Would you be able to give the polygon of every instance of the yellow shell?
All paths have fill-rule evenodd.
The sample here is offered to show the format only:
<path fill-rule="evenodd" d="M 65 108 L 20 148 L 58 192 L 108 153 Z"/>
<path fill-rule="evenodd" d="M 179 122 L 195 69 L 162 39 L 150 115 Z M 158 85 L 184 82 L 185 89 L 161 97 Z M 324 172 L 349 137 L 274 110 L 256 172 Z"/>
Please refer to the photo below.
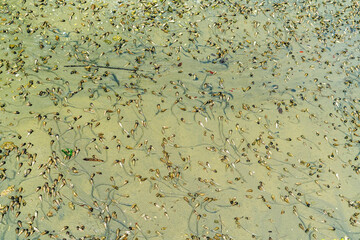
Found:
<path fill-rule="evenodd" d="M 12 142 L 7 142 L 3 143 L 0 147 L 1 148 L 7 150 L 12 150 L 17 146 Z"/>
<path fill-rule="evenodd" d="M 10 186 L 6 189 L 1 192 L 0 195 L 1 197 L 5 196 L 14 191 L 14 185 L 13 185 L 11 186 Z"/>
<path fill-rule="evenodd" d="M 121 41 L 122 39 L 122 37 L 118 35 L 115 36 L 114 35 L 112 39 L 115 41 Z"/>

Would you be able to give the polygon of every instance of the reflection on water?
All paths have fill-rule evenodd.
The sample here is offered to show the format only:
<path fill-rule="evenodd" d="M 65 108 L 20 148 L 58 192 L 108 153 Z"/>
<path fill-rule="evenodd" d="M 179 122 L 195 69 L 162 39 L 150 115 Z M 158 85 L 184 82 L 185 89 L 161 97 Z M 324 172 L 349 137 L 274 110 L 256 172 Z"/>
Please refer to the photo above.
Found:
<path fill-rule="evenodd" d="M 357 95 L 359 78 L 359 5 L 357 1 L 261 1 L 169 1 L 163 0 L 128 2 L 24 0 L 25 1 L 1 1 L 0 108 L 0 185 L 1 239 L 289 239 L 359 239 L 359 195 L 357 190 L 359 143 L 359 99 Z"/>

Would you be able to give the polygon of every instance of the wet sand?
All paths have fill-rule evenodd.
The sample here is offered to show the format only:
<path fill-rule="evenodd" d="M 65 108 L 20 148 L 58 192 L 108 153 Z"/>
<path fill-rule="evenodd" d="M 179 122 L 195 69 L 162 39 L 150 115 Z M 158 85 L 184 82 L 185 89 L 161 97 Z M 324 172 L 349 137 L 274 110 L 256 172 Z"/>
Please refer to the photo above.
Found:
<path fill-rule="evenodd" d="M 129 2 L 76 1 L 1 1 L 0 9 L 0 239 L 347 239 L 360 239 L 358 177 L 359 171 L 359 89 L 359 5 L 357 1 L 293 1 L 289 2 L 261 1 L 151 1 Z"/>

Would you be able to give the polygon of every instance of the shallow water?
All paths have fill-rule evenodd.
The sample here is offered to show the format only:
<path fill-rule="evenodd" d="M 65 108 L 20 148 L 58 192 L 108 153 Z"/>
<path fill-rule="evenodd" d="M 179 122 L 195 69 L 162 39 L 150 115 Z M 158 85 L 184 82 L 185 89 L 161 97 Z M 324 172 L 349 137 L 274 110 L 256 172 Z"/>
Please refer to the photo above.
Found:
<path fill-rule="evenodd" d="M 127 2 L 77 1 L 43 1 L 2 1 L 0 8 L 1 19 L 0 44 L 0 140 L 1 151 L 0 182 L 0 239 L 346 239 L 360 239 L 358 190 L 359 118 L 358 106 L 359 52 L 359 4 L 355 1 L 293 1 L 289 2 L 267 1 L 151 1 Z"/>

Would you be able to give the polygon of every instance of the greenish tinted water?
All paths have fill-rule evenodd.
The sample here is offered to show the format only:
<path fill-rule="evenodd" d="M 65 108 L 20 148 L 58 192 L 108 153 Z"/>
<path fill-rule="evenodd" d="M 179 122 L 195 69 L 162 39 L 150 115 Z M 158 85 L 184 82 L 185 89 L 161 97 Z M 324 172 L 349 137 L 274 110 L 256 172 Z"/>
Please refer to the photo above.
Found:
<path fill-rule="evenodd" d="M 75 1 L 1 1 L 0 18 L 0 143 L 1 147 L 0 186 L 0 239 L 324 239 L 359 238 L 358 207 L 358 153 L 359 100 L 358 96 L 359 62 L 358 54 L 359 6 L 356 1 L 293 1 L 289 2 L 267 1 L 133 1 L 129 2 Z"/>

